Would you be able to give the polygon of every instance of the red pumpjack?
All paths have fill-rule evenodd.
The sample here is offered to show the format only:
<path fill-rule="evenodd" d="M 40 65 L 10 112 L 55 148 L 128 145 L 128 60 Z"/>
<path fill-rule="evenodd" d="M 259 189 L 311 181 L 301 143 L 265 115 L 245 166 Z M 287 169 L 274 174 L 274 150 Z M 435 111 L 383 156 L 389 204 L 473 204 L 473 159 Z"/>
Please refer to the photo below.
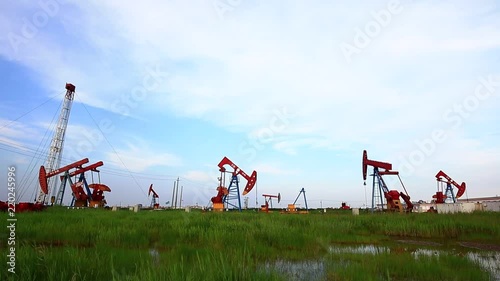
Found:
<path fill-rule="evenodd" d="M 366 185 L 367 171 L 367 166 L 372 166 L 374 169 L 373 175 L 374 177 L 374 187 L 376 179 L 377 180 L 386 200 L 388 210 L 393 211 L 403 211 L 403 207 L 400 202 L 400 197 L 405 201 L 406 205 L 406 212 L 411 212 L 413 208 L 413 204 L 399 175 L 399 171 L 392 171 L 392 164 L 390 163 L 378 161 L 368 159 L 366 150 L 363 151 L 362 166 L 362 171 L 363 175 L 364 185 Z M 405 193 L 394 190 L 389 190 L 382 176 L 386 175 L 397 175 L 403 188 Z M 376 208 L 375 207 L 375 189 L 373 190 L 372 209 Z M 380 172 L 379 169 L 384 169 Z"/>
<path fill-rule="evenodd" d="M 41 190 L 44 194 L 48 194 L 48 180 L 49 178 L 59 174 L 64 173 L 60 178 L 62 183 L 62 190 L 60 195 L 58 195 L 59 198 L 54 199 L 56 204 L 62 205 L 62 201 L 64 196 L 64 187 L 67 181 L 69 181 L 73 196 L 73 201 L 72 205 L 76 207 L 103 207 L 106 203 L 103 192 L 109 192 L 112 190 L 107 186 L 100 183 L 93 183 L 88 186 L 88 190 L 86 193 L 83 188 L 85 187 L 84 173 L 88 171 L 98 172 L 97 168 L 103 165 L 103 161 L 100 161 L 85 167 L 82 166 L 89 162 L 88 157 L 47 173 L 45 167 L 41 165 L 39 172 L 39 182 Z M 80 174 L 80 179 L 78 182 L 72 183 L 71 178 Z M 70 172 L 71 168 L 76 170 Z M 93 189 L 92 193 L 89 189 Z"/>
<path fill-rule="evenodd" d="M 462 182 L 460 185 L 445 173 L 441 169 L 435 176 L 437 180 L 438 188 L 436 194 L 432 197 L 436 199 L 435 202 L 439 204 L 445 203 L 446 198 L 450 197 L 454 204 L 456 203 L 456 199 L 460 198 L 465 192 L 466 188 L 466 183 Z M 443 193 L 443 189 L 440 185 L 440 183 L 445 183 L 447 187 L 445 193 Z M 459 189 L 455 197 L 453 190 L 452 185 Z"/>
<path fill-rule="evenodd" d="M 252 190 L 256 183 L 257 177 L 257 172 L 254 170 L 250 176 L 242 170 L 228 158 L 224 157 L 218 165 L 221 176 L 219 179 L 219 185 L 217 188 L 217 195 L 211 198 L 211 202 L 213 203 L 214 209 L 218 211 L 222 211 L 224 203 L 228 202 L 228 198 L 232 190 L 231 189 L 233 182 L 237 183 L 237 176 L 241 175 L 243 177 L 248 181 L 242 194 L 242 195 L 246 195 Z M 233 169 L 232 176 L 232 180 L 228 189 L 224 185 L 224 177 L 223 175 L 226 171 L 225 165 L 229 165 Z M 236 207 L 241 211 L 241 204 L 240 199 L 238 205 L 230 204 Z M 239 199 L 239 194 L 236 195 Z"/>
<path fill-rule="evenodd" d="M 159 209 L 159 205 L 158 201 L 159 195 L 155 192 L 153 188 L 153 184 L 151 184 L 149 188 L 148 194 L 148 198 L 152 193 L 152 199 L 150 205 L 151 208 L 155 209 Z"/>
<path fill-rule="evenodd" d="M 269 207 L 270 205 L 272 209 L 272 198 L 277 198 L 278 203 L 280 203 L 281 197 L 280 193 L 277 194 L 279 195 L 262 194 L 265 200 L 265 204 L 263 205 L 261 205 L 261 211 L 263 211 L 267 213 L 269 213 Z"/>

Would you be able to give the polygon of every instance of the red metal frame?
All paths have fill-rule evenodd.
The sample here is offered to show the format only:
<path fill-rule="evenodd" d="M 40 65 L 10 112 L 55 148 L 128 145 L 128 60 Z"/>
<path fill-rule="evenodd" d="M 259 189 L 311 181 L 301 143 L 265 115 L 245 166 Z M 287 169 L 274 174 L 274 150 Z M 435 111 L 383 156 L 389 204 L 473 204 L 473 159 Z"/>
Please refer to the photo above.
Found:
<path fill-rule="evenodd" d="M 262 195 L 265 199 L 265 204 L 263 205 L 261 205 L 261 210 L 267 213 L 269 212 L 269 203 L 270 201 L 272 206 L 272 201 L 271 203 L 272 198 L 276 198 L 278 199 L 278 203 L 280 203 L 281 199 L 281 196 L 279 192 L 278 195 L 262 194 Z"/>
<path fill-rule="evenodd" d="M 223 166 L 228 165 L 234 169 L 233 174 L 233 176 L 241 175 L 242 176 L 247 180 L 247 184 L 242 194 L 245 195 L 249 193 L 253 188 L 256 182 L 257 178 L 257 172 L 254 170 L 251 175 L 251 176 L 248 175 L 229 159 L 225 156 L 218 165 L 218 168 L 219 166 L 221 172 L 225 172 L 226 170 Z"/>
<path fill-rule="evenodd" d="M 280 203 L 281 197 L 280 193 L 278 193 L 278 195 L 262 194 L 262 195 L 265 199 L 267 202 L 267 198 L 276 198 L 278 199 L 278 203 Z"/>
<path fill-rule="evenodd" d="M 436 174 L 435 178 L 436 176 L 437 181 L 448 183 L 449 183 L 457 187 L 458 191 L 456 197 L 456 198 L 460 198 L 465 192 L 466 188 L 466 183 L 464 182 L 463 181 L 460 185 L 456 182 L 454 180 L 441 170 Z M 446 180 L 446 181 L 442 179 L 441 178 L 447 179 Z"/>
<path fill-rule="evenodd" d="M 148 196 L 152 195 L 150 194 L 153 193 L 153 198 L 159 198 L 158 194 L 154 191 L 153 186 L 153 184 L 151 184 L 149 188 L 148 195 Z"/>
<path fill-rule="evenodd" d="M 380 181 L 384 196 L 387 202 L 391 207 L 391 209 L 396 209 L 397 206 L 395 205 L 394 200 L 399 200 L 400 196 L 405 202 L 407 211 L 411 212 L 413 208 L 413 204 L 399 175 L 399 171 L 392 171 L 392 164 L 390 163 L 378 161 L 368 159 L 366 150 L 364 149 L 362 159 L 362 168 L 363 178 L 366 186 L 367 170 L 368 166 L 374 167 L 374 172 Z M 394 190 L 389 190 L 381 177 L 385 175 L 397 175 L 403 188 L 405 193 Z M 381 172 L 378 169 L 385 169 Z M 372 197 L 372 206 L 374 200 Z M 375 187 L 375 181 L 374 184 Z"/>
<path fill-rule="evenodd" d="M 95 168 L 102 166 L 103 166 L 103 162 L 101 161 L 100 161 L 85 167 L 81 167 L 83 166 L 77 167 L 78 169 L 70 173 L 69 172 L 69 177 L 72 177 L 88 171 L 100 172 Z M 61 180 L 63 177 L 65 176 L 61 176 Z"/>
<path fill-rule="evenodd" d="M 158 209 L 159 207 L 159 202 L 158 204 L 157 200 L 159 197 L 159 195 L 155 192 L 153 188 L 153 184 L 151 184 L 148 191 L 148 198 L 151 194 L 151 193 L 153 194 L 152 197 L 151 207 L 155 208 L 153 209 Z"/>
<path fill-rule="evenodd" d="M 76 201 L 85 201 L 89 199 L 87 194 L 86 193 L 83 189 L 84 182 L 77 182 L 73 184 L 72 183 L 71 187 L 73 195 L 74 196 Z"/>
<path fill-rule="evenodd" d="M 390 170 L 392 170 L 392 164 L 386 162 L 376 161 L 368 159 L 366 150 L 364 150 L 363 153 L 362 168 L 363 176 L 363 180 L 366 181 L 367 175 L 367 166 L 371 166 L 383 169 L 386 171 L 382 171 L 378 172 L 381 174 L 384 173 L 388 174 Z M 396 172 L 395 171 L 391 171 L 394 172 Z"/>
<path fill-rule="evenodd" d="M 40 168 L 39 173 L 39 181 L 41 189 L 45 195 L 48 193 L 48 181 L 47 183 L 48 178 L 67 171 L 71 169 L 79 167 L 81 168 L 83 164 L 88 163 L 89 161 L 87 157 L 83 159 L 65 166 L 47 173 L 43 164 Z"/>
<path fill-rule="evenodd" d="M 88 194 L 83 190 L 83 182 L 78 182 L 71 185 L 71 187 L 75 200 L 84 201 L 90 199 Z M 105 185 L 98 183 L 100 184 L 92 184 L 87 187 L 93 188 L 92 197 L 90 198 L 94 201 L 100 201 L 104 198 L 103 191 L 110 191 L 109 187 Z M 78 169 L 66 175 L 66 176 L 70 178 L 74 176 L 82 174 L 88 171 L 98 172 L 97 167 L 103 166 L 103 162 L 100 161 L 85 167 L 77 167 Z M 60 176 L 61 180 L 65 177 L 64 176 Z"/>

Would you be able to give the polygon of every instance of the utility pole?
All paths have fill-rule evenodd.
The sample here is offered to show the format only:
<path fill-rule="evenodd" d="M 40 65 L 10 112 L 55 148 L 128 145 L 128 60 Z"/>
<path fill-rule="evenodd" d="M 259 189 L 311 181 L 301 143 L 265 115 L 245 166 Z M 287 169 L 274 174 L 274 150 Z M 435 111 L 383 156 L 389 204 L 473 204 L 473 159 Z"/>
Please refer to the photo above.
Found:
<path fill-rule="evenodd" d="M 257 183 L 255 186 L 256 191 L 255 192 L 255 198 L 256 202 L 255 200 L 256 204 L 255 207 L 258 211 L 259 206 L 258 208 L 259 205 L 258 202 L 258 196 L 257 187 Z"/>
<path fill-rule="evenodd" d="M 174 201 L 175 187 L 176 182 L 174 181 L 173 193 L 172 193 L 171 208 L 175 207 L 174 206 Z"/>
<path fill-rule="evenodd" d="M 180 200 L 179 204 L 179 208 L 182 208 L 182 198 L 183 190 L 183 186 L 181 186 Z"/>
<path fill-rule="evenodd" d="M 178 189 L 179 181 L 179 177 L 178 177 L 176 182 L 177 182 L 175 189 L 175 202 L 174 206 L 175 210 L 177 208 L 178 196 Z"/>

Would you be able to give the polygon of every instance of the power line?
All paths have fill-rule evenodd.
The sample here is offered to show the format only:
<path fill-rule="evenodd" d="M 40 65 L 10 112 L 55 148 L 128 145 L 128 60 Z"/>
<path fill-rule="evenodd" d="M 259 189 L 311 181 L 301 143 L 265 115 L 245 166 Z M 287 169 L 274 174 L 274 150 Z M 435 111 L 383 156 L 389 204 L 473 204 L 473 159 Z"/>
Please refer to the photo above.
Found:
<path fill-rule="evenodd" d="M 87 107 L 84 103 L 80 101 L 85 110 L 88 114 L 92 121 L 103 136 L 105 140 L 110 147 L 118 158 L 125 169 L 129 174 L 145 196 L 147 197 L 147 194 L 138 182 L 136 178 L 135 178 L 122 159 L 115 149 L 106 136 L 91 114 Z"/>
<path fill-rule="evenodd" d="M 28 167 L 26 174 L 30 174 L 32 175 L 38 161 L 34 163 L 34 159 L 43 160 L 47 157 L 48 153 L 42 152 L 40 149 L 41 143 L 37 149 L 30 148 L 25 145 L 5 140 L 3 140 L 0 144 L 6 147 L 0 147 L 0 150 L 3 150 L 25 156 L 30 157 L 32 161 Z M 178 177 L 171 175 L 165 175 L 137 172 L 133 172 L 128 169 L 124 172 L 119 169 L 107 167 L 100 169 L 102 173 L 118 176 L 133 178 L 137 186 L 145 193 L 141 186 L 136 179 L 147 180 L 151 180 L 170 181 Z M 211 188 L 211 183 L 192 180 L 184 177 L 179 177 L 183 180 L 201 188 L 207 189 Z M 29 186 L 35 181 L 36 177 L 25 177 L 25 184 L 27 184 L 30 179 Z M 51 130 L 49 128 L 46 132 L 46 134 Z M 66 162 L 67 158 L 62 157 Z M 126 167 L 123 162 L 122 160 L 122 165 Z M 112 146 L 107 139 L 109 145 Z M 111 163 L 119 163 L 113 161 Z"/>
<path fill-rule="evenodd" d="M 107 174 L 121 176 L 126 176 L 131 177 L 131 174 L 138 178 L 142 179 L 159 180 L 163 181 L 164 180 L 175 180 L 178 176 L 145 173 L 129 171 L 127 172 L 122 172 L 118 169 L 106 167 L 98 168 L 102 173 Z M 33 153 L 23 152 L 26 150 L 24 149 L 33 151 L 35 150 L 24 148 L 18 148 L 12 149 L 0 147 L 0 150 L 2 150 L 10 152 L 29 157 L 34 159 L 45 160 L 46 153 L 38 153 L 31 154 Z M 202 186 L 206 186 L 209 184 L 204 182 L 194 181 L 184 177 L 179 177 L 182 179 L 193 184 Z"/>
<path fill-rule="evenodd" d="M 26 175 L 33 175 L 36 164 L 40 162 L 35 160 L 44 160 L 48 157 L 49 153 L 40 151 L 43 144 L 47 144 L 47 135 L 53 125 L 57 112 L 56 112 L 37 148 L 33 148 L 29 147 L 24 144 L 20 144 L 7 140 L 1 140 L 0 145 L 5 147 L 0 146 L 0 150 L 7 151 L 32 158 L 22 178 L 22 186 L 31 185 L 36 178 L 37 177 Z M 113 163 L 120 164 L 125 168 L 126 173 L 121 172 L 121 170 L 110 168 L 102 169 L 103 173 L 120 176 L 131 177 L 146 197 L 146 193 L 139 183 L 137 179 L 159 180 L 171 180 L 175 177 L 171 175 L 159 175 L 135 172 L 130 171 L 116 150 L 97 123 L 87 107 L 81 100 L 80 102 L 92 121 L 100 132 L 119 160 L 119 162 L 110 161 Z M 58 94 L 51 97 L 42 103 L 26 112 L 2 126 L 0 130 L 15 123 L 15 122 L 36 110 L 62 94 Z M 205 183 L 200 183 L 186 179 L 185 180 L 199 186 L 205 187 L 209 185 Z M 20 197 L 24 196 L 27 190 L 25 187 Z M 65 157 L 62 157 L 64 161 L 72 161 Z M 36 189 L 34 189 L 34 193 L 36 194 Z M 78 99 L 77 95 L 74 96 Z M 59 107 L 63 104 L 61 103 Z"/>
<path fill-rule="evenodd" d="M 39 145 L 35 151 L 35 155 L 42 155 L 41 149 L 48 146 L 46 145 L 49 141 L 49 133 L 51 130 L 51 128 L 55 129 L 55 122 L 57 114 L 56 111 L 49 125 L 45 131 L 44 135 L 41 139 Z M 35 157 L 32 157 L 29 164 L 27 169 L 21 178 L 22 178 L 21 186 L 30 186 L 33 182 L 36 179 L 32 176 L 28 177 L 27 174 L 32 175 L 38 162 L 34 162 Z M 27 192 L 28 188 L 22 188 L 20 197 L 23 197 L 26 192 Z M 37 189 L 33 187 L 32 192 L 32 198 L 36 196 Z M 63 106 L 63 102 L 61 100 L 57 111 Z M 28 178 L 31 178 L 31 180 L 28 184 Z M 46 155 L 45 159 L 48 157 Z M 31 166 L 31 171 L 30 169 Z"/>
<path fill-rule="evenodd" d="M 0 126 L 0 130 L 10 125 L 20 119 L 34 111 L 47 103 L 56 97 L 61 95 L 61 93 L 54 95 L 42 103 L 26 112 L 22 114 L 18 117 L 12 120 L 8 123 L 1 127 Z"/>

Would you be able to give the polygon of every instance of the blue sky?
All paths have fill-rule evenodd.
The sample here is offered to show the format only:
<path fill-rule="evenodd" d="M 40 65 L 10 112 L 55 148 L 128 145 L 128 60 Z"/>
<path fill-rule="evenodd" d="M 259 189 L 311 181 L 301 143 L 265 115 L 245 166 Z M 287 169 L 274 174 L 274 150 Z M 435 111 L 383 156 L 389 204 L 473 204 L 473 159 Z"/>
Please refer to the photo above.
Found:
<path fill-rule="evenodd" d="M 2 76 L 0 114 L 0 163 L 6 172 L 0 174 L 0 181 L 6 181 L 7 166 L 16 165 L 18 172 L 18 195 L 30 201 L 37 191 L 36 172 L 46 159 L 51 120 L 58 115 L 66 81 L 77 87 L 66 138 L 62 164 L 87 157 L 91 163 L 103 160 L 101 180 L 113 190 L 107 197 L 109 205 L 148 204 L 147 189 L 152 182 L 163 204 L 171 199 L 173 182 L 178 176 L 184 189 L 184 203 L 206 205 L 216 193 L 219 160 L 226 156 L 248 173 L 258 171 L 257 188 L 250 193 L 250 206 L 263 203 L 262 193 L 283 195 L 280 208 L 293 201 L 304 186 L 310 206 L 339 207 L 343 201 L 354 207 L 361 207 L 371 200 L 370 186 L 364 187 L 361 172 L 361 153 L 366 148 L 371 159 L 389 162 L 399 171 L 412 200 L 431 200 L 437 188 L 434 175 L 442 169 L 458 182 L 466 181 L 468 198 L 500 194 L 496 175 L 500 167 L 500 12 L 497 1 L 355 1 L 326 3 L 322 1 L 239 1 L 217 0 L 188 1 L 101 1 L 3 1 L 0 16 L 0 72 Z M 395 182 L 389 181 L 391 189 L 403 189 Z M 1 189 L 0 200 L 5 200 L 7 192 Z"/>

